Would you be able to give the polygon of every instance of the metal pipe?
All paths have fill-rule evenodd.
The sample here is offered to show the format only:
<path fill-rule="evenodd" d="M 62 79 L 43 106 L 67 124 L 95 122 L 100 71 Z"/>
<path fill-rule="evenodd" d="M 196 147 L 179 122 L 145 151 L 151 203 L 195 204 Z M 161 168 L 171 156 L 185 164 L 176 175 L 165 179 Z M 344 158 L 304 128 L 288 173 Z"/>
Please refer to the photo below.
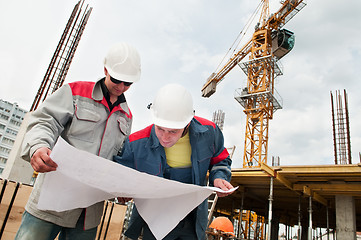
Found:
<path fill-rule="evenodd" d="M 240 240 L 241 236 L 242 222 L 243 212 L 244 196 L 244 192 L 242 192 L 241 203 L 240 213 L 239 222 L 237 236 L 237 238 L 239 238 Z"/>
<path fill-rule="evenodd" d="M 301 232 L 302 234 L 301 227 L 301 196 L 299 196 L 298 212 L 298 227 L 297 240 L 301 240 Z"/>
<path fill-rule="evenodd" d="M 235 208 L 234 210 L 235 206 L 234 208 L 235 203 L 234 205 L 234 200 L 232 200 L 232 205 L 231 220 L 232 224 L 234 227 L 235 218 L 234 220 L 234 216 Z"/>
<path fill-rule="evenodd" d="M 249 209 L 248 214 L 248 231 L 247 235 L 248 233 L 247 239 L 250 240 L 251 230 L 251 224 L 252 220 L 251 216 L 251 212 Z"/>
<path fill-rule="evenodd" d="M 338 163 L 337 157 L 338 159 L 337 149 L 336 134 L 335 117 L 334 104 L 332 92 L 330 92 L 331 98 L 331 102 L 332 118 L 333 136 L 334 152 L 334 161 L 337 166 Z"/>
<path fill-rule="evenodd" d="M 272 224 L 271 226 L 272 216 L 272 209 L 273 193 L 273 177 L 270 177 L 270 188 L 269 201 L 269 205 L 268 222 L 268 227 L 267 236 L 267 240 L 270 240 L 271 238 L 271 230 Z"/>
<path fill-rule="evenodd" d="M 311 240 L 312 238 L 312 196 L 310 196 L 309 199 L 309 222 L 308 235 L 308 239 Z"/>
<path fill-rule="evenodd" d="M 326 206 L 326 217 L 327 231 L 327 240 L 329 240 L 329 215 L 328 206 Z"/>
<path fill-rule="evenodd" d="M 344 88 L 344 93 L 345 109 L 346 127 L 347 142 L 348 164 L 352 164 L 351 153 L 351 148 L 350 131 L 349 115 L 348 108 L 348 103 L 346 90 Z"/>

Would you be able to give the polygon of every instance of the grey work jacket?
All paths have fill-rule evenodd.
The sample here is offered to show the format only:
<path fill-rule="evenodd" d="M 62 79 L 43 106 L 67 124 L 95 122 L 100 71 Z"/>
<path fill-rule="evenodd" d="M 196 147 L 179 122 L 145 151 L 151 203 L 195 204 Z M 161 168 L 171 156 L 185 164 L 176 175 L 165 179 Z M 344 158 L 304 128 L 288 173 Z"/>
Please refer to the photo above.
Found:
<path fill-rule="evenodd" d="M 38 109 L 31 113 L 27 130 L 23 143 L 21 156 L 24 160 L 29 161 L 34 152 L 41 147 L 45 147 L 52 149 L 58 137 L 60 136 L 77 149 L 83 150 L 107 159 L 110 159 L 120 151 L 123 146 L 125 138 L 130 134 L 132 122 L 132 116 L 126 102 L 114 107 L 110 113 L 108 105 L 104 97 L 99 80 L 98 82 L 75 82 L 64 85 L 60 88 L 43 102 Z M 62 212 L 44 211 L 37 208 L 37 204 L 45 175 L 40 173 L 37 179 L 25 209 L 31 214 L 43 220 L 51 222 L 64 227 L 75 227 L 78 219 L 83 209 L 75 209 Z M 86 208 L 84 228 L 88 229 L 96 227 L 100 222 L 103 211 L 103 201 Z"/>

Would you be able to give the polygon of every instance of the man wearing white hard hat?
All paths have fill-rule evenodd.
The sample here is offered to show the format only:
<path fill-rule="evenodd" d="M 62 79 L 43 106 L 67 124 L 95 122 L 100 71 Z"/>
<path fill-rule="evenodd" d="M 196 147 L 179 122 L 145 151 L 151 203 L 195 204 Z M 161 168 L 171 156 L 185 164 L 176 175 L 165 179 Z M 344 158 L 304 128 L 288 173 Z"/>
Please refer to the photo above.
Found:
<path fill-rule="evenodd" d="M 203 186 L 207 185 L 207 173 L 209 172 L 209 184 L 227 191 L 234 187 L 229 183 L 231 176 L 231 160 L 224 144 L 223 134 L 216 124 L 203 118 L 194 115 L 193 103 L 191 95 L 183 86 L 176 84 L 168 84 L 160 89 L 150 107 L 154 124 L 130 135 L 126 141 L 122 152 L 119 156 L 115 156 L 114 160 L 123 165 L 154 175 L 185 183 Z M 207 199 L 182 220 L 164 239 L 169 240 L 180 239 L 184 240 L 199 239 L 205 239 L 205 231 L 207 227 Z M 142 240 L 154 240 L 154 236 L 145 222 L 134 208 L 128 229 L 125 233 L 126 237 L 137 240 L 143 230 Z M 220 197 L 230 194 L 220 193 Z M 183 206 L 173 206 L 179 208 Z"/>
<path fill-rule="evenodd" d="M 104 77 L 96 82 L 72 82 L 63 86 L 50 96 L 32 113 L 22 147 L 22 158 L 30 163 L 35 171 L 39 174 L 27 204 L 22 218 L 22 222 L 15 239 L 20 240 L 49 240 L 54 239 L 58 236 L 58 240 L 69 239 L 86 240 L 95 239 L 98 225 L 103 213 L 103 202 L 97 203 L 85 209 L 80 208 L 62 212 L 46 211 L 38 209 L 37 204 L 46 172 L 56 171 L 57 165 L 49 156 L 56 141 L 60 136 L 71 145 L 77 148 L 105 158 L 110 159 L 122 149 L 124 141 L 131 131 L 132 119 L 132 114 L 127 104 L 124 94 L 132 84 L 140 79 L 141 67 L 139 54 L 134 47 L 126 43 L 118 43 L 111 47 L 104 60 Z"/>

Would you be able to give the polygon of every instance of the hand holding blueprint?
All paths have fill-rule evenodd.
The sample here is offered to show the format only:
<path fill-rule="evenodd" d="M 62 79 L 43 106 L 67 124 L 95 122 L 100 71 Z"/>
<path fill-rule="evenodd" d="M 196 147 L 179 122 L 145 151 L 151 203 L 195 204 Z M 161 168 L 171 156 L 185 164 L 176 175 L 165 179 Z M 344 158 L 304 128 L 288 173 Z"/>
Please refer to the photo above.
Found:
<path fill-rule="evenodd" d="M 71 146 L 61 138 L 59 138 L 51 153 L 51 157 L 58 165 L 57 170 L 46 174 L 38 205 L 39 209 L 58 211 L 63 211 L 78 208 L 85 208 L 95 203 L 108 199 L 116 197 L 133 197 L 139 213 L 147 223 L 152 232 L 157 239 L 161 239 L 167 235 L 185 216 L 202 202 L 214 191 L 223 192 L 234 192 L 236 188 L 226 191 L 213 187 L 203 187 L 195 185 L 182 183 L 154 176 L 125 167 L 119 164 L 84 151 L 79 150 Z M 173 206 L 181 206 L 176 208 Z"/>

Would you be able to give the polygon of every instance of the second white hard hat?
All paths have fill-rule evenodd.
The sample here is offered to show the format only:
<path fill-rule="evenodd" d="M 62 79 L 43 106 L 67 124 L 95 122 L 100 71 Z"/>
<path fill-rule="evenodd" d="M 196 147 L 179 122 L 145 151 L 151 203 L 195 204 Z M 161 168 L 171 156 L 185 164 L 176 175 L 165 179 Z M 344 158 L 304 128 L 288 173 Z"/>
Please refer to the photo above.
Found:
<path fill-rule="evenodd" d="M 112 46 L 109 50 L 104 60 L 104 66 L 107 70 L 110 76 L 118 80 L 128 82 L 135 82 L 139 81 L 141 72 L 141 63 L 139 54 L 137 50 L 132 46 L 124 42 L 120 42 Z"/>
<path fill-rule="evenodd" d="M 191 94 L 182 86 L 178 84 L 169 84 L 159 89 L 159 90 L 151 106 L 151 110 L 153 119 L 153 123 L 158 126 L 173 129 L 181 129 L 187 126 L 194 116 L 193 102 Z"/>

